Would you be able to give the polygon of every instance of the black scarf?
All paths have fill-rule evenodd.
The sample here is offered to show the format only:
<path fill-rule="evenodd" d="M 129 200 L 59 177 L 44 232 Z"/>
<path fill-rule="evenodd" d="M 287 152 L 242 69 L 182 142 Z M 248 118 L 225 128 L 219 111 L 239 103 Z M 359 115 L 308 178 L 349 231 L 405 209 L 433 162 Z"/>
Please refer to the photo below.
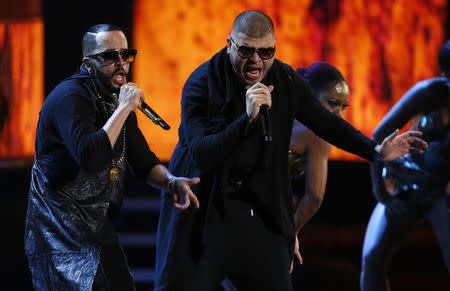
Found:
<path fill-rule="evenodd" d="M 244 180 L 244 187 L 238 191 L 245 192 L 252 205 L 262 212 L 268 226 L 275 232 L 282 233 L 291 239 L 293 235 L 293 217 L 292 202 L 290 198 L 290 193 L 280 193 L 279 184 L 286 180 L 278 178 L 286 172 L 287 176 L 287 147 L 285 152 L 284 150 L 286 131 L 290 132 L 297 104 L 294 98 L 288 97 L 295 96 L 290 74 L 289 67 L 275 59 L 271 68 L 261 83 L 275 86 L 272 96 L 273 104 L 284 108 L 273 108 L 269 111 L 281 110 L 291 116 L 290 123 L 283 124 L 274 114 L 272 121 L 274 140 L 272 144 L 264 142 L 259 119 L 250 127 L 246 136 L 230 158 L 225 161 L 223 167 L 215 171 L 213 187 L 210 199 L 210 208 L 212 202 L 221 212 L 223 205 L 222 194 L 229 186 L 230 177 L 237 176 Z M 225 47 L 209 61 L 207 78 L 209 92 L 208 115 L 210 134 L 216 133 L 222 130 L 245 112 L 245 84 L 239 81 L 230 61 Z M 289 98 L 290 105 L 286 112 L 286 106 L 275 102 L 280 98 Z M 271 112 L 280 115 L 279 113 Z"/>

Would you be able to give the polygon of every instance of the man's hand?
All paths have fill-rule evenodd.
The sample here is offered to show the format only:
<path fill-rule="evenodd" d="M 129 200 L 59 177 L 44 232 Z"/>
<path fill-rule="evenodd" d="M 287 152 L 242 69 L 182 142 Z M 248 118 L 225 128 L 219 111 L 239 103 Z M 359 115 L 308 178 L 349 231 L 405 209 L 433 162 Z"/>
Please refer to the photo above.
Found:
<path fill-rule="evenodd" d="M 249 118 L 252 123 L 258 115 L 262 105 L 266 105 L 270 108 L 272 104 L 271 97 L 271 93 L 275 87 L 271 85 L 267 86 L 259 82 L 247 89 L 246 96 L 246 111 Z"/>
<path fill-rule="evenodd" d="M 191 179 L 183 177 L 177 177 L 173 182 L 171 189 L 171 193 L 175 202 L 175 207 L 181 210 L 185 210 L 189 207 L 191 202 L 193 203 L 196 208 L 199 208 L 199 202 L 196 196 L 191 190 L 190 185 L 197 184 L 200 182 L 200 178 L 193 178 Z"/>
<path fill-rule="evenodd" d="M 128 83 L 122 86 L 121 85 L 119 96 L 119 104 L 124 106 L 130 110 L 130 112 L 135 110 L 142 99 L 143 102 L 145 98 L 143 92 L 136 84 L 129 82 Z"/>
<path fill-rule="evenodd" d="M 382 155 L 383 160 L 389 161 L 394 160 L 410 152 L 414 152 L 423 153 L 423 149 L 427 148 L 428 144 L 424 141 L 416 136 L 422 135 L 422 132 L 418 131 L 408 131 L 400 135 L 397 135 L 399 131 L 398 129 L 390 135 L 384 139 L 381 145 L 377 145 L 375 149 L 378 152 Z"/>
<path fill-rule="evenodd" d="M 299 244 L 298 237 L 299 236 L 295 235 L 295 241 L 294 254 L 298 259 L 300 264 L 303 264 L 303 260 L 301 255 L 299 251 Z M 291 264 L 291 265 L 289 273 L 291 274 L 293 271 L 293 266 L 294 262 L 292 259 Z"/>

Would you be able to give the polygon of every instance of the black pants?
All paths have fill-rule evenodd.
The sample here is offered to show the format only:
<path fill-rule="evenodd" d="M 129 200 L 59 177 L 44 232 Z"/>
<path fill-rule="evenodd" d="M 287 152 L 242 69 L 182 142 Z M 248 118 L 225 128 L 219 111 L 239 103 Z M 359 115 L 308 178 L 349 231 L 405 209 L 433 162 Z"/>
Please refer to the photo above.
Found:
<path fill-rule="evenodd" d="M 103 232 L 101 255 L 100 261 L 94 281 L 92 290 L 97 291 L 128 291 L 135 290 L 134 278 L 131 273 L 123 250 L 118 241 L 117 237 L 114 232 L 111 222 L 108 220 L 105 225 Z"/>
<path fill-rule="evenodd" d="M 404 206 L 403 213 L 397 214 L 387 212 L 384 204 L 378 203 L 375 208 L 372 214 L 366 231 L 363 248 L 362 259 L 362 266 L 360 282 L 361 291 L 378 291 L 389 290 L 389 282 L 387 276 L 387 269 L 394 252 L 410 232 L 417 222 L 423 218 L 427 219 L 431 224 L 441 247 L 443 258 L 450 273 L 450 217 L 447 202 L 448 197 L 435 198 L 429 203 L 410 203 L 404 202 Z"/>
<path fill-rule="evenodd" d="M 207 239 L 190 286 L 188 290 L 205 291 L 215 290 L 227 276 L 240 291 L 253 290 L 274 290 L 287 291 L 292 290 L 289 272 L 290 258 L 287 241 L 283 236 L 269 231 L 256 210 L 251 208 L 250 204 L 237 200 L 225 200 L 225 215 L 223 219 L 209 215 Z"/>

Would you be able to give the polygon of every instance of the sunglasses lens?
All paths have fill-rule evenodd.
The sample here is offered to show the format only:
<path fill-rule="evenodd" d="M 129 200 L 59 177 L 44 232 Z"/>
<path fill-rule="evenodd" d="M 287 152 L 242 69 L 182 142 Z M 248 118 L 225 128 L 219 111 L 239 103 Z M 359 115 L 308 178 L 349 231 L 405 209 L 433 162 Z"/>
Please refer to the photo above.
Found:
<path fill-rule="evenodd" d="M 256 49 L 251 47 L 244 46 L 240 46 L 238 49 L 239 56 L 243 58 L 248 58 L 253 56 L 255 52 Z M 260 48 L 256 50 L 261 59 L 269 59 L 273 57 L 275 52 L 275 48 Z"/>
<path fill-rule="evenodd" d="M 134 62 L 137 51 L 132 49 L 125 49 L 127 50 L 123 50 L 121 54 L 122 57 L 125 62 L 131 62 L 129 63 Z"/>
<path fill-rule="evenodd" d="M 240 46 L 238 50 L 238 52 L 241 57 L 246 58 L 250 57 L 254 54 L 255 50 L 255 48 L 253 48 L 245 46 Z"/>
<path fill-rule="evenodd" d="M 258 49 L 258 51 L 259 56 L 263 59 L 269 59 L 273 57 L 274 55 L 275 49 L 273 48 L 262 48 Z"/>
<path fill-rule="evenodd" d="M 102 57 L 105 62 L 113 62 L 117 61 L 118 57 L 118 52 L 116 51 L 105 51 L 107 52 L 103 52 L 99 55 Z"/>

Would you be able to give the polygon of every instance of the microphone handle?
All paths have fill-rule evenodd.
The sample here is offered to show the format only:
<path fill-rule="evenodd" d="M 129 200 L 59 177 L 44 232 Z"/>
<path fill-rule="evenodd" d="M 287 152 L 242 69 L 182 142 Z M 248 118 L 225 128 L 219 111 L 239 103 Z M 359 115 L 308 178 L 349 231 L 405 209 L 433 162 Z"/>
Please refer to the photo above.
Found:
<path fill-rule="evenodd" d="M 169 130 L 171 128 L 170 127 L 155 111 L 151 109 L 152 108 L 143 101 L 140 101 L 138 105 L 138 108 L 151 120 L 156 124 L 160 126 L 165 130 Z"/>
<path fill-rule="evenodd" d="M 268 111 L 268 107 L 267 105 L 263 105 L 260 107 L 261 123 L 261 124 L 265 141 L 266 142 L 271 142 L 272 140 L 272 136 L 271 123 L 270 116 Z"/>

